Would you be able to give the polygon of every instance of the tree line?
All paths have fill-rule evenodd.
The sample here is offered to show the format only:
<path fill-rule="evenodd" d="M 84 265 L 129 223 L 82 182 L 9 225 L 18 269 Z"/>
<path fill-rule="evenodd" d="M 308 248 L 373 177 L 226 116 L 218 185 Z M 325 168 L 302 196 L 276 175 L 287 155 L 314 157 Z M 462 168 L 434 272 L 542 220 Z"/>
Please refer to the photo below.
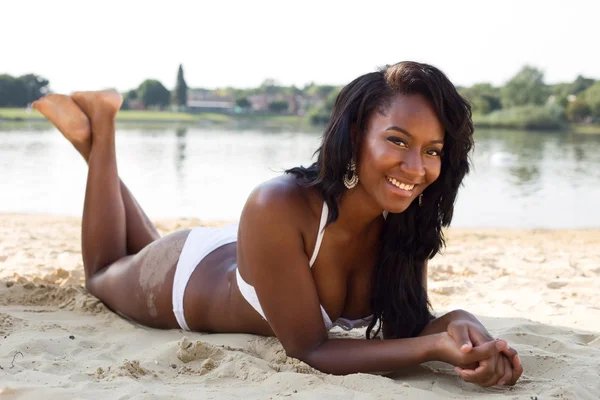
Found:
<path fill-rule="evenodd" d="M 508 126 L 528 128 L 548 128 L 559 127 L 565 122 L 600 122 L 600 81 L 588 77 L 578 76 L 573 82 L 546 84 L 543 71 L 531 66 L 525 66 L 502 86 L 495 86 L 489 83 L 478 83 L 468 87 L 458 87 L 459 92 L 471 103 L 476 124 L 494 126 Z M 269 111 L 276 113 L 287 113 L 289 98 L 317 99 L 308 103 L 311 109 L 305 110 L 310 121 L 314 123 L 325 123 L 329 118 L 337 95 L 341 89 L 340 86 L 308 84 L 301 88 L 294 86 L 283 86 L 268 78 L 259 87 L 247 89 L 229 87 L 211 90 L 201 89 L 215 97 L 233 99 L 236 108 L 243 110 L 250 110 L 253 96 L 262 94 L 270 96 Z M 123 93 L 125 99 L 123 109 L 135 103 L 140 104 L 143 108 L 158 109 L 171 108 L 185 112 L 188 99 L 188 86 L 185 80 L 183 66 L 179 65 L 174 90 L 169 90 L 160 81 L 152 79 L 145 80 L 137 87 Z M 24 107 L 50 91 L 49 80 L 31 73 L 17 77 L 4 74 L 0 76 L 0 107 Z"/>
<path fill-rule="evenodd" d="M 559 127 L 565 122 L 591 122 L 600 121 L 600 81 L 579 75 L 573 82 L 550 84 L 545 83 L 543 71 L 531 66 L 525 66 L 502 86 L 494 86 L 488 83 L 480 83 L 467 87 L 458 88 L 459 92 L 469 101 L 472 106 L 475 122 L 484 125 L 498 126 L 507 125 L 519 125 L 524 128 L 546 128 Z"/>
<path fill-rule="evenodd" d="M 32 74 L 28 74 L 17 77 L 5 74 L 0 75 L 0 107 L 25 107 L 45 94 L 49 92 L 49 81 L 42 77 Z"/>

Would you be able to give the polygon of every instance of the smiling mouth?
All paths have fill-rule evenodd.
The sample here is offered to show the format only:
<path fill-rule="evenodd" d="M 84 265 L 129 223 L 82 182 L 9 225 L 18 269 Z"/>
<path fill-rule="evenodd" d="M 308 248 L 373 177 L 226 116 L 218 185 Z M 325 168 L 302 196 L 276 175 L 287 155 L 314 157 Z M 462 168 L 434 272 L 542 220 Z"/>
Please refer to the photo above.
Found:
<path fill-rule="evenodd" d="M 398 188 L 405 191 L 410 192 L 414 189 L 415 185 L 413 184 L 408 184 L 402 183 L 394 178 L 388 177 L 386 176 L 387 181 Z"/>

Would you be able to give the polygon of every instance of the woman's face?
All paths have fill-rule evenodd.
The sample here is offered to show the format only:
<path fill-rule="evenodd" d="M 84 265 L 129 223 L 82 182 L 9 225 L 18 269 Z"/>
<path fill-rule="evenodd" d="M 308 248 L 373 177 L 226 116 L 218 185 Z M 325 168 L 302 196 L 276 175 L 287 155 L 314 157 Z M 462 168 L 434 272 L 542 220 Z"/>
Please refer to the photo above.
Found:
<path fill-rule="evenodd" d="M 444 130 L 433 108 L 423 95 L 396 95 L 384 115 L 374 111 L 369 120 L 357 160 L 357 168 L 359 183 L 381 208 L 393 213 L 404 212 L 414 200 L 432 183 L 439 177 L 441 168 L 441 153 L 443 148 Z"/>

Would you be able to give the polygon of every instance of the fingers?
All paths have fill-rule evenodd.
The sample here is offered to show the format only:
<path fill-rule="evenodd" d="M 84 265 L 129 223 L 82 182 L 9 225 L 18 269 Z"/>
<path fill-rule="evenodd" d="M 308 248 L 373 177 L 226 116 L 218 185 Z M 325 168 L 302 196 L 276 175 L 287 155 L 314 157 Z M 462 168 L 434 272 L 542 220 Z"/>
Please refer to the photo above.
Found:
<path fill-rule="evenodd" d="M 494 340 L 494 338 L 486 334 L 476 327 L 469 323 L 468 330 L 469 336 L 474 346 L 479 346 L 484 343 Z M 507 342 L 506 347 L 502 347 L 501 350 L 511 361 L 516 354 L 517 356 L 517 351 L 509 346 Z M 505 342 L 503 339 L 502 342 Z M 495 339 L 500 340 L 502 339 Z"/>
<path fill-rule="evenodd" d="M 504 374 L 497 383 L 500 386 L 508 384 L 512 382 L 513 376 L 513 367 L 511 362 L 508 358 L 503 356 L 504 357 L 500 357 L 500 358 L 504 364 Z"/>
<path fill-rule="evenodd" d="M 453 339 L 458 343 L 460 347 L 460 351 L 463 353 L 468 353 L 473 349 L 473 345 L 470 339 L 469 334 L 468 326 L 465 324 L 450 324 L 449 327 L 448 332 Z"/>
<path fill-rule="evenodd" d="M 505 373 L 505 369 L 504 358 L 500 354 L 496 360 L 495 369 L 490 378 L 485 382 L 480 385 L 483 387 L 490 387 L 496 385 L 501 380 Z"/>
<path fill-rule="evenodd" d="M 463 364 L 468 364 L 484 360 L 496 355 L 504 349 L 507 344 L 504 340 L 495 340 L 483 344 L 474 348 L 467 354 L 465 354 L 465 359 Z"/>
<path fill-rule="evenodd" d="M 473 363 L 469 364 L 463 365 L 458 366 L 458 368 L 463 369 L 468 369 L 473 370 L 477 368 L 479 364 L 480 363 Z"/>
<path fill-rule="evenodd" d="M 474 369 L 468 369 L 459 367 L 455 367 L 456 373 L 466 382 L 477 384 L 483 387 L 490 387 L 496 385 L 514 386 L 522 374 L 523 369 L 519 359 L 511 361 L 503 355 L 499 355 L 494 362 L 492 359 L 480 362 L 478 367 Z"/>
<path fill-rule="evenodd" d="M 511 347 L 507 345 L 505 349 L 502 350 L 502 352 L 512 363 L 513 358 L 518 355 L 517 351 Z"/>
<path fill-rule="evenodd" d="M 485 335 L 481 330 L 471 325 L 469 325 L 469 335 L 474 345 L 477 346 L 495 339 L 493 337 Z"/>
<path fill-rule="evenodd" d="M 522 364 L 518 355 L 516 355 L 512 360 L 513 371 L 512 372 L 512 379 L 505 384 L 513 386 L 512 385 L 516 384 L 516 383 L 522 374 L 523 372 L 523 368 Z"/>
<path fill-rule="evenodd" d="M 494 356 L 494 358 L 486 360 L 481 361 L 478 367 L 472 370 L 459 368 L 458 366 L 455 370 L 464 381 L 467 382 L 477 384 L 482 384 L 490 380 L 494 377 L 496 368 L 496 358 L 499 358 Z"/>
<path fill-rule="evenodd" d="M 509 346 L 505 340 L 496 339 L 471 348 L 470 352 L 463 352 L 464 356 L 464 364 L 455 368 L 456 373 L 466 382 L 477 384 L 484 387 L 488 387 L 496 385 L 506 385 L 511 386 L 515 384 L 523 373 L 523 368 L 520 359 L 516 350 Z M 471 337 L 474 343 L 478 343 L 479 338 Z M 476 363 L 478 363 L 477 367 L 473 368 Z"/>
<path fill-rule="evenodd" d="M 522 374 L 523 370 L 522 365 L 520 365 L 520 361 L 518 357 L 518 353 L 515 348 L 510 347 L 506 341 L 501 339 L 496 339 L 497 343 L 496 347 L 503 355 L 507 357 L 511 364 L 511 368 L 520 371 L 517 378 Z M 475 346 L 479 346 L 479 341 L 481 338 L 476 335 L 472 337 L 475 344 Z M 475 330 L 479 336 L 481 333 Z M 515 356 L 516 358 L 517 361 L 515 363 Z M 514 382 L 516 383 L 516 379 Z"/>

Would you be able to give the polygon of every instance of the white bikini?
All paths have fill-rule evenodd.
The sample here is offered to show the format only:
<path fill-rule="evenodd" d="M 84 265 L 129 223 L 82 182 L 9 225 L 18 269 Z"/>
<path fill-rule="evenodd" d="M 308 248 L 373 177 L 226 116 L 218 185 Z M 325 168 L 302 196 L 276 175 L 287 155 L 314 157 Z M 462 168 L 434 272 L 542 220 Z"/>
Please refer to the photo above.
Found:
<path fill-rule="evenodd" d="M 188 331 L 190 330 L 185 320 L 183 308 L 183 301 L 186 287 L 193 272 L 203 258 L 221 246 L 237 241 L 238 224 L 233 224 L 221 228 L 201 227 L 193 229 L 189 234 L 183 248 L 176 268 L 173 285 L 172 301 L 174 314 L 181 328 Z M 345 330 L 366 326 L 371 322 L 372 316 L 356 320 L 340 318 L 333 322 L 321 304 L 321 311 L 326 329 L 329 330 L 335 326 L 338 326 Z M 237 268 L 236 275 L 238 286 L 242 295 L 255 310 L 266 320 L 265 315 L 259 302 L 255 289 L 243 280 Z M 310 268 L 314 265 L 324 236 L 325 226 L 328 216 L 328 207 L 324 201 L 322 210 L 316 245 L 309 263 Z"/>

